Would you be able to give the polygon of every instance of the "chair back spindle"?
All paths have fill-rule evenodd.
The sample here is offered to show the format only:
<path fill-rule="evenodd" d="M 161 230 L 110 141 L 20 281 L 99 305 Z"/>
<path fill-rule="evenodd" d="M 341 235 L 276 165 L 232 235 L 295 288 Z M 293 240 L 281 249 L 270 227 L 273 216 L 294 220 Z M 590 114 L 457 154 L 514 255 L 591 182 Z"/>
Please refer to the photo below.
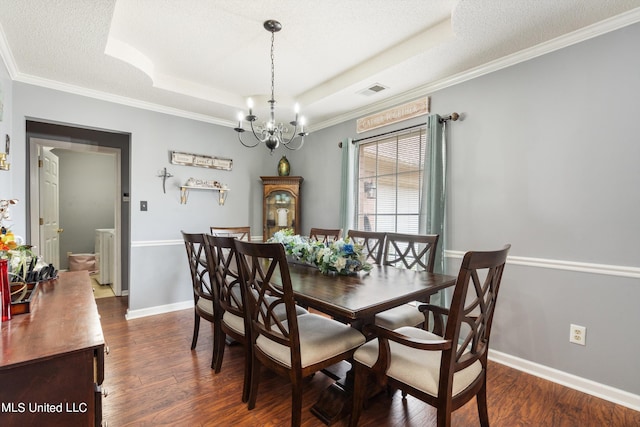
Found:
<path fill-rule="evenodd" d="M 433 272 L 439 235 L 421 235 L 394 233 L 387 233 L 386 235 L 383 264 L 402 268 Z"/>
<path fill-rule="evenodd" d="M 309 236 L 310 240 L 315 240 L 327 244 L 336 241 L 341 237 L 342 230 L 338 229 L 311 228 Z"/>
<path fill-rule="evenodd" d="M 223 237 L 229 237 L 236 238 L 242 240 L 251 241 L 251 231 L 250 226 L 230 227 L 221 227 L 211 226 L 210 231 L 211 235 Z"/>
<path fill-rule="evenodd" d="M 352 230 L 348 230 L 347 236 L 355 243 L 362 246 L 368 262 L 378 265 L 382 264 L 382 258 L 386 233 L 382 232 Z"/>

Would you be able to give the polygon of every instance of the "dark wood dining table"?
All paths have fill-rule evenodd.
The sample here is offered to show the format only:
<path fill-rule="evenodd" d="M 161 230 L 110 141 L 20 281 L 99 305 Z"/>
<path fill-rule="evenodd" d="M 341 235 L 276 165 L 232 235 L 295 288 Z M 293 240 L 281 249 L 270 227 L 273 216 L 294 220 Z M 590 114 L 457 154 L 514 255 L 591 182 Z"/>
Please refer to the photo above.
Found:
<path fill-rule="evenodd" d="M 376 314 L 391 308 L 414 301 L 427 301 L 430 296 L 455 284 L 456 277 L 446 275 L 402 269 L 391 266 L 375 266 L 367 273 L 350 276 L 324 274 L 316 268 L 307 265 L 289 262 L 289 270 L 296 301 L 300 305 L 317 310 L 360 330 L 367 324 L 373 323 Z M 317 403 L 310 410 L 326 424 L 330 425 L 347 415 L 350 410 L 350 380 L 343 377 L 322 393 Z M 275 283 L 280 278 L 274 276 Z"/>
<path fill-rule="evenodd" d="M 455 284 L 456 277 L 439 274 L 402 269 L 391 266 L 380 266 L 374 265 L 370 271 L 351 276 L 324 274 L 315 267 L 289 262 L 289 270 L 293 289 L 297 303 L 315 309 L 360 329 L 368 323 L 373 323 L 375 314 L 414 301 L 426 301 L 432 295 Z"/>

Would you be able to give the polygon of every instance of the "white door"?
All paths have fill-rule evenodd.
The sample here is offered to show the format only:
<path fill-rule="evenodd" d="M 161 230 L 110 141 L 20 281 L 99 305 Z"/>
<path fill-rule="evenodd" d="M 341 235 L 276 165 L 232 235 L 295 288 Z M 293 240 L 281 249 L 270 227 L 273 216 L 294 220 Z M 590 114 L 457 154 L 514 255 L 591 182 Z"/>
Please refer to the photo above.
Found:
<path fill-rule="evenodd" d="M 45 262 L 53 264 L 57 269 L 60 265 L 60 243 L 59 238 L 62 230 L 59 225 L 59 166 L 58 157 L 52 153 L 49 148 L 43 147 L 40 156 L 39 168 L 40 208 L 40 237 L 39 242 L 40 250 L 39 252 Z"/>

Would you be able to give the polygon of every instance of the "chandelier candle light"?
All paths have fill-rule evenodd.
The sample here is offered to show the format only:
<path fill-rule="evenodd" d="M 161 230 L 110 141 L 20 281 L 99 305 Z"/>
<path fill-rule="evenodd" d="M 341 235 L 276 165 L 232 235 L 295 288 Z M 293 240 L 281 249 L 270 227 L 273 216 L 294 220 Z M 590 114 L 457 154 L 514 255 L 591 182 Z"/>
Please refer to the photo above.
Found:
<path fill-rule="evenodd" d="M 274 93 L 275 70 L 274 63 L 274 43 L 275 33 L 282 29 L 282 25 L 277 20 L 266 20 L 263 25 L 265 29 L 271 33 L 271 98 L 268 102 L 270 105 L 270 111 L 269 120 L 261 125 L 254 124 L 258 118 L 253 113 L 253 101 L 250 97 L 247 102 L 249 113 L 246 117 L 243 112 L 238 112 L 238 127 L 234 128 L 238 135 L 240 143 L 246 147 L 252 148 L 264 142 L 271 154 L 281 144 L 285 147 L 291 150 L 298 150 L 304 145 L 304 138 L 308 133 L 304 133 L 304 117 L 299 117 L 299 106 L 295 103 L 295 119 L 289 123 L 294 127 L 292 131 L 282 123 L 276 124 L 275 113 L 275 105 L 276 103 Z M 253 145 L 245 143 L 242 139 L 242 133 L 246 131 L 243 127 L 243 120 L 249 122 L 253 135 L 257 141 Z M 290 146 L 291 143 L 298 140 L 298 136 L 300 138 L 298 147 Z"/>

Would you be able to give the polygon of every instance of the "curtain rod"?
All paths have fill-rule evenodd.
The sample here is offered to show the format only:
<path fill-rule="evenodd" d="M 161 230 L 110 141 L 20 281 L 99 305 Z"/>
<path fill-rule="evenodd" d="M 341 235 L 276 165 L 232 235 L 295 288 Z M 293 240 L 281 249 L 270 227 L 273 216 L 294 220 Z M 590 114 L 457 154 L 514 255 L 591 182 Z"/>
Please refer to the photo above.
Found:
<path fill-rule="evenodd" d="M 394 133 L 400 132 L 418 127 L 424 126 L 428 123 L 426 122 L 396 130 L 387 132 L 380 134 L 362 138 L 352 140 L 352 144 L 362 141 L 383 136 Z M 460 117 L 458 113 L 454 112 L 449 115 L 439 118 L 440 123 L 446 122 L 450 120 L 457 121 Z"/>
<path fill-rule="evenodd" d="M 450 120 L 453 121 L 457 121 L 459 118 L 460 117 L 458 113 L 456 112 L 454 112 L 449 115 L 444 117 L 441 117 L 439 121 L 442 123 Z"/>

